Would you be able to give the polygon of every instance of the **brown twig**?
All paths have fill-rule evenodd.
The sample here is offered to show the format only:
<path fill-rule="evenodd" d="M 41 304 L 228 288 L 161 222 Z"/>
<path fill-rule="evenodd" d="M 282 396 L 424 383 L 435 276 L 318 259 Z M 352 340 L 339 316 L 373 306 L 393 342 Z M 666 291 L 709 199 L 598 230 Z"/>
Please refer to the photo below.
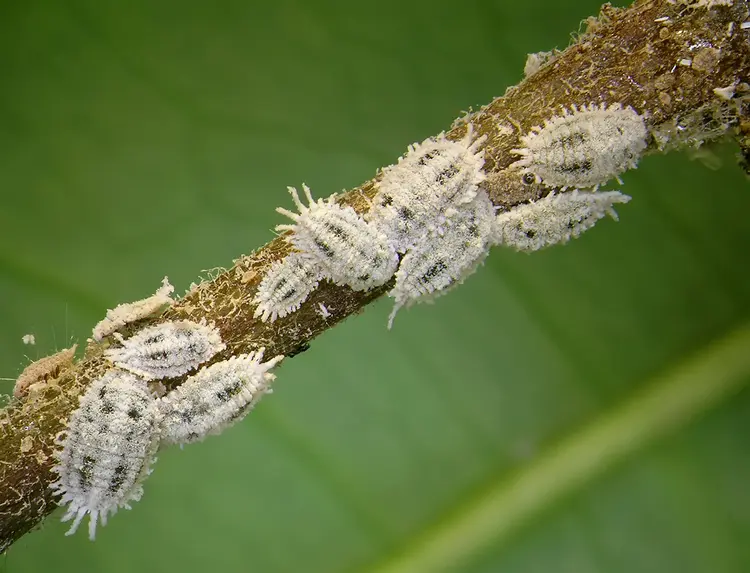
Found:
<path fill-rule="evenodd" d="M 684 1 L 643 0 L 624 10 L 605 5 L 599 17 L 587 19 L 587 29 L 569 48 L 548 58 L 535 72 L 482 109 L 456 121 L 447 136 L 461 138 L 470 122 L 477 133 L 487 135 L 485 168 L 488 175 L 486 188 L 496 206 L 506 209 L 548 193 L 540 185 L 523 183 L 517 172 L 507 168 L 518 157 L 512 153 L 522 135 L 563 109 L 595 103 L 630 105 L 645 117 L 652 135 L 648 151 L 657 152 L 696 145 L 728 133 L 736 136 L 746 153 L 749 128 L 745 103 L 750 61 L 750 30 L 741 25 L 750 18 L 747 0 L 735 0 L 733 5 L 707 8 Z M 289 253 L 289 244 L 279 237 L 258 250 L 237 260 L 233 267 L 203 281 L 161 316 L 145 319 L 122 330 L 123 334 L 166 320 L 185 319 L 215 323 L 228 347 L 217 360 L 266 346 L 268 355 L 292 356 L 307 349 L 309 341 L 388 291 L 390 284 L 365 293 L 323 282 L 299 311 L 269 324 L 253 318 L 255 290 L 270 264 Z M 109 341 L 89 342 L 83 359 L 73 365 L 64 365 L 54 375 L 30 387 L 28 393 L 0 413 L 0 552 L 29 531 L 57 506 L 48 488 L 55 476 L 51 473 L 56 436 L 61 432 L 83 389 L 110 366 L 102 355 Z M 339 200 L 364 213 L 376 191 L 378 177 L 343 195 Z M 320 302 L 331 312 L 329 317 L 318 311 Z"/>

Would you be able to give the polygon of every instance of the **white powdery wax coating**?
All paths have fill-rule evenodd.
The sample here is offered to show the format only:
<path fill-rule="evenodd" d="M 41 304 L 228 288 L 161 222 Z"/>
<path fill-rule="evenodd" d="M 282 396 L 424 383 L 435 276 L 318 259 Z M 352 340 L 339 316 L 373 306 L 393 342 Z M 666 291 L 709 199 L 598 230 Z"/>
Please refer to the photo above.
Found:
<path fill-rule="evenodd" d="M 545 121 L 544 126 L 534 128 L 520 140 L 525 147 L 511 150 L 522 157 L 509 167 L 519 169 L 522 174 L 529 173 L 547 186 L 565 189 L 569 187 L 585 188 L 598 187 L 628 169 L 636 167 L 637 161 L 647 146 L 646 140 L 648 133 L 643 117 L 630 107 L 623 108 L 619 103 L 608 107 L 592 105 L 579 108 L 573 106 L 572 110 L 565 109 L 562 116 L 555 116 Z"/>
<path fill-rule="evenodd" d="M 396 314 L 401 307 L 428 300 L 446 292 L 452 287 L 463 282 L 484 260 L 489 251 L 495 218 L 495 209 L 485 192 L 481 190 L 470 203 L 462 205 L 451 214 L 442 235 L 435 235 L 407 253 L 403 258 L 396 274 L 396 283 L 389 295 L 395 299 L 394 308 L 389 318 L 390 329 Z"/>
<path fill-rule="evenodd" d="M 260 317 L 263 322 L 276 320 L 298 310 L 301 305 L 318 286 L 319 282 L 324 276 L 321 269 L 306 256 L 295 251 L 280 261 L 274 262 L 263 278 L 254 297 L 254 302 L 258 305 L 254 313 L 254 317 Z"/>
<path fill-rule="evenodd" d="M 291 218 L 296 224 L 277 225 L 277 231 L 291 231 L 290 241 L 298 251 L 310 258 L 326 277 L 336 284 L 347 285 L 356 290 L 367 290 L 383 284 L 393 276 L 398 264 L 398 258 L 386 235 L 375 226 L 369 224 L 350 207 L 336 204 L 331 197 L 328 201 L 314 200 L 307 185 L 303 185 L 303 191 L 310 206 L 305 206 L 300 200 L 296 189 L 288 187 L 299 213 L 280 208 L 276 211 Z"/>
<path fill-rule="evenodd" d="M 186 444 L 202 440 L 207 436 L 218 434 L 245 416 L 265 393 L 270 392 L 269 386 L 276 376 L 268 372 L 282 360 L 284 356 L 277 356 L 266 362 L 262 362 L 264 348 L 259 351 L 237 356 L 202 369 L 178 387 L 159 400 L 159 408 L 162 414 L 161 435 L 163 443 Z"/>
<path fill-rule="evenodd" d="M 420 144 L 411 145 L 408 151 L 397 164 L 385 168 L 372 207 L 365 217 L 367 221 L 375 225 L 384 233 L 397 252 L 404 253 L 428 237 L 432 233 L 439 233 L 445 222 L 445 210 L 469 202 L 476 196 L 478 186 L 484 179 L 484 151 L 479 149 L 486 139 L 484 135 L 472 142 L 473 133 L 470 125 L 466 137 L 458 141 L 448 140 L 443 133 L 435 138 L 429 138 Z"/>
<path fill-rule="evenodd" d="M 74 534 L 84 516 L 89 513 L 89 536 L 93 541 L 98 521 L 106 526 L 107 518 L 121 507 L 130 509 L 129 502 L 139 500 L 143 492 L 141 483 L 150 472 L 149 465 L 153 462 L 159 439 L 158 419 L 159 414 L 156 402 L 147 389 L 146 383 L 130 373 L 114 370 L 93 382 L 81 398 L 79 408 L 71 415 L 61 451 L 56 454 L 59 462 L 53 469 L 60 477 L 51 487 L 61 497 L 59 503 L 68 507 L 62 521 L 75 520 L 66 535 Z"/>
<path fill-rule="evenodd" d="M 95 341 L 99 341 L 126 325 L 152 315 L 165 306 L 170 306 L 175 301 L 170 297 L 175 288 L 169 283 L 168 278 L 164 277 L 161 287 L 151 296 L 134 302 L 121 304 L 107 311 L 105 318 L 94 327 L 92 336 Z"/>
<path fill-rule="evenodd" d="M 617 215 L 613 208 L 615 204 L 628 202 L 630 197 L 616 191 L 602 192 L 575 191 L 557 194 L 553 193 L 537 201 L 517 206 L 509 211 L 497 215 L 494 226 L 493 243 L 508 246 L 520 251 L 532 252 L 548 246 L 566 242 L 592 227 L 599 220 L 607 214 L 617 221 Z"/>
<path fill-rule="evenodd" d="M 108 359 L 118 366 L 148 380 L 178 377 L 196 368 L 201 364 L 209 360 L 220 351 L 224 350 L 225 346 L 217 329 L 202 322 L 198 323 L 186 320 L 167 322 L 143 329 L 129 339 L 118 338 L 122 344 L 122 348 L 110 348 L 105 353 Z"/>

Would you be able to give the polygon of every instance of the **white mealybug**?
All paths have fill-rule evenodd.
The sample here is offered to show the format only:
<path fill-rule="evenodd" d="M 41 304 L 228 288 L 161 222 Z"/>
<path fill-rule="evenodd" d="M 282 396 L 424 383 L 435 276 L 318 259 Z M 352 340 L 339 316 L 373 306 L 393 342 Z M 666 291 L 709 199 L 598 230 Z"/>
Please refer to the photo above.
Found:
<path fill-rule="evenodd" d="M 149 380 L 171 378 L 183 375 L 209 360 L 220 351 L 224 350 L 225 346 L 217 329 L 202 322 L 198 323 L 186 320 L 167 322 L 143 329 L 128 339 L 116 334 L 115 337 L 121 342 L 122 347 L 108 349 L 104 354 L 116 365 Z"/>
<path fill-rule="evenodd" d="M 458 284 L 475 271 L 487 255 L 491 241 L 495 215 L 495 208 L 484 191 L 480 191 L 470 203 L 461 205 L 451 217 L 443 235 L 433 236 L 406 254 L 403 258 L 396 276 L 396 285 L 388 295 L 395 299 L 395 306 L 389 318 L 388 328 L 391 328 L 396 314 L 400 308 L 418 302 L 431 299 Z"/>
<path fill-rule="evenodd" d="M 254 317 L 260 317 L 263 322 L 276 320 L 298 310 L 301 305 L 318 286 L 319 282 L 323 277 L 321 269 L 302 253 L 294 252 L 281 260 L 274 262 L 260 283 L 254 301 L 258 305 L 254 313 Z"/>
<path fill-rule="evenodd" d="M 166 306 L 170 306 L 174 302 L 170 295 L 174 292 L 174 287 L 169 283 L 168 278 L 164 277 L 161 287 L 150 297 L 133 302 L 121 304 L 107 311 L 105 318 L 94 327 L 92 336 L 95 341 L 100 341 L 120 328 L 128 324 L 149 316 Z"/>
<path fill-rule="evenodd" d="M 616 203 L 628 203 L 630 197 L 616 191 L 602 192 L 575 191 L 557 194 L 553 193 L 537 201 L 517 206 L 509 211 L 497 215 L 494 227 L 493 239 L 496 244 L 510 246 L 517 250 L 530 252 L 559 243 L 563 243 L 578 236 L 606 215 L 618 219 L 613 207 Z"/>
<path fill-rule="evenodd" d="M 522 175 L 529 174 L 549 187 L 562 187 L 595 188 L 630 168 L 636 167 L 637 161 L 647 145 L 646 140 L 648 133 L 643 117 L 630 107 L 622 107 L 619 103 L 611 106 L 593 104 L 579 109 L 575 106 L 570 110 L 565 109 L 562 116 L 555 116 L 545 121 L 544 126 L 536 126 L 520 140 L 525 147 L 511 150 L 522 157 L 509 167 L 521 170 Z"/>
<path fill-rule="evenodd" d="M 277 231 L 291 231 L 290 241 L 298 251 L 310 258 L 332 282 L 349 286 L 355 290 L 365 290 L 384 284 L 393 276 L 398 265 L 398 258 L 387 237 L 376 226 L 368 224 L 352 207 L 337 205 L 332 199 L 315 201 L 308 187 L 303 184 L 303 190 L 309 206 L 302 203 L 295 187 L 288 188 L 300 214 L 281 208 L 276 211 L 293 219 L 295 223 L 276 226 Z"/>
<path fill-rule="evenodd" d="M 486 139 L 484 135 L 472 141 L 473 131 L 469 124 L 466 136 L 458 141 L 451 141 L 441 134 L 435 138 L 429 138 L 420 144 L 411 145 L 408 151 L 397 164 L 385 168 L 372 207 L 365 218 L 383 231 L 397 252 L 403 253 L 422 241 L 431 233 L 439 233 L 445 223 L 445 212 L 448 207 L 470 202 L 475 196 L 479 185 L 484 179 L 484 151 L 479 149 Z"/>
<path fill-rule="evenodd" d="M 61 497 L 59 503 L 68 507 L 62 521 L 75 520 L 66 535 L 74 534 L 84 516 L 89 513 L 89 536 L 93 541 L 98 521 L 106 526 L 107 518 L 121 507 L 130 509 L 129 502 L 139 500 L 143 492 L 141 483 L 149 473 L 159 441 L 158 419 L 159 415 L 156 401 L 149 392 L 144 381 L 127 372 L 112 370 L 93 382 L 82 397 L 78 408 L 71 416 L 61 450 L 56 453 L 59 462 L 53 469 L 60 478 L 50 487 Z"/>
<path fill-rule="evenodd" d="M 201 440 L 210 435 L 216 435 L 244 417 L 265 393 L 270 392 L 270 383 L 276 378 L 270 372 L 284 357 L 277 356 L 266 362 L 262 362 L 264 348 L 256 352 L 236 356 L 201 369 L 198 373 L 187 378 L 184 383 L 159 400 L 159 408 L 161 412 L 161 438 L 164 443 L 186 444 Z"/>

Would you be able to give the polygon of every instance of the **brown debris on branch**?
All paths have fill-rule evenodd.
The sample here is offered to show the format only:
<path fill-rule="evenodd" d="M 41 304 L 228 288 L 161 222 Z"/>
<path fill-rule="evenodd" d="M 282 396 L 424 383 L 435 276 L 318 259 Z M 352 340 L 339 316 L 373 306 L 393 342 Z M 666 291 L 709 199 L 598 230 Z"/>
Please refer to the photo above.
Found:
<path fill-rule="evenodd" d="M 750 19 L 748 0 L 735 0 L 731 6 L 703 7 L 703 0 L 641 0 L 625 10 L 605 5 L 599 17 L 587 19 L 585 32 L 566 51 L 541 54 L 527 64 L 528 77 L 483 108 L 456 121 L 447 135 L 452 139 L 462 138 L 470 122 L 476 134 L 488 136 L 485 148 L 486 189 L 497 207 L 509 209 L 550 192 L 539 184 L 524 182 L 518 171 L 507 167 L 519 158 L 511 151 L 531 128 L 566 109 L 600 103 L 628 105 L 645 117 L 650 134 L 648 153 L 696 146 L 726 134 L 737 137 L 748 164 L 750 132 L 746 101 L 750 87 L 750 30 L 742 25 Z M 141 327 L 169 320 L 205 321 L 216 324 L 227 347 L 216 360 L 266 347 L 267 356 L 293 356 L 307 349 L 312 339 L 390 290 L 392 283 L 367 292 L 359 292 L 324 281 L 297 312 L 267 324 L 253 317 L 255 292 L 269 265 L 287 255 L 291 248 L 283 238 L 278 238 L 256 251 L 235 261 L 235 265 L 196 286 L 160 316 L 147 317 L 120 330 L 126 336 Z M 109 337 L 100 342 L 89 341 L 84 357 L 75 364 L 62 362 L 31 386 L 32 391 L 0 412 L 0 553 L 37 525 L 57 506 L 48 487 L 55 478 L 51 471 L 58 437 L 85 387 L 111 367 L 103 356 Z M 377 177 L 339 198 L 360 213 L 366 211 L 376 191 Z"/>

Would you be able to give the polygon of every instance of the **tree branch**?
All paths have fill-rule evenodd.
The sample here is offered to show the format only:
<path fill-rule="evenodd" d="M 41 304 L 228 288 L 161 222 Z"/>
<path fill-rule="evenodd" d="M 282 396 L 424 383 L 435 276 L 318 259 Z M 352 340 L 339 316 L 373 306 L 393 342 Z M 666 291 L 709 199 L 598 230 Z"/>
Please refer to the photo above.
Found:
<path fill-rule="evenodd" d="M 495 205 L 506 210 L 550 192 L 540 185 L 523 183 L 517 171 L 507 167 L 519 157 L 511 151 L 531 128 L 573 106 L 604 103 L 628 105 L 644 116 L 651 135 L 647 152 L 654 153 L 698 145 L 729 133 L 739 140 L 746 167 L 750 152 L 747 102 L 750 65 L 750 29 L 742 26 L 750 17 L 747 0 L 734 0 L 733 5 L 706 7 L 708 0 L 641 0 L 625 10 L 605 5 L 599 17 L 587 19 L 585 32 L 564 52 L 549 55 L 536 70 L 538 59 L 527 65 L 528 77 L 482 109 L 457 120 L 447 135 L 453 140 L 464 136 L 469 122 L 476 133 L 487 136 L 485 148 L 486 189 Z M 290 245 L 280 237 L 253 253 L 236 260 L 234 266 L 198 284 L 165 313 L 129 325 L 120 331 L 127 336 L 146 325 L 181 319 L 214 322 L 227 346 L 216 360 L 266 347 L 268 356 L 292 356 L 307 349 L 309 341 L 387 292 L 393 283 L 362 293 L 324 281 L 298 311 L 269 324 L 253 318 L 255 292 L 269 265 L 289 254 Z M 58 364 L 0 414 L 0 484 L 0 553 L 40 522 L 57 506 L 49 490 L 56 440 L 86 386 L 112 366 L 103 357 L 109 338 L 100 343 L 89 341 L 82 361 Z M 360 213 L 366 212 L 376 191 L 378 176 L 338 198 Z M 324 304 L 331 315 L 319 312 L 319 303 Z"/>

